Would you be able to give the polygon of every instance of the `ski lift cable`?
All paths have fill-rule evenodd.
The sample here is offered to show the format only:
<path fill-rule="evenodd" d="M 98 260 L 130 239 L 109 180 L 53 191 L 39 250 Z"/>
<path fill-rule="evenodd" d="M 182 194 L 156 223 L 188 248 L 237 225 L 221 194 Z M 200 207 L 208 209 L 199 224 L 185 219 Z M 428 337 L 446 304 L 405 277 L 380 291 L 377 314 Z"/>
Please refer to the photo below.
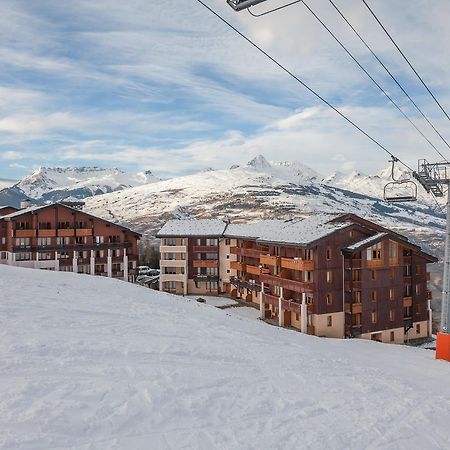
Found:
<path fill-rule="evenodd" d="M 446 158 L 428 138 L 416 125 L 408 116 L 397 103 L 384 89 L 358 60 L 346 47 L 332 31 L 320 18 L 304 0 L 301 0 L 303 4 L 308 10 L 322 26 L 333 38 L 367 76 L 375 85 L 382 93 L 394 106 L 402 115 L 416 130 L 428 143 L 442 158 L 448 162 Z"/>
<path fill-rule="evenodd" d="M 432 128 L 437 134 L 447 147 L 450 149 L 450 145 L 426 115 L 409 94 L 403 86 L 398 80 L 392 73 L 385 64 L 378 56 L 372 48 L 350 22 L 347 18 L 337 6 L 333 0 L 328 0 L 342 18 L 374 57 L 409 100 L 415 108 Z M 444 158 L 447 162 L 449 161 L 445 158 Z"/>
<path fill-rule="evenodd" d="M 450 117 L 436 97 L 430 89 L 422 78 L 409 60 L 396 42 L 380 20 L 375 13 L 367 3 L 366 0 L 362 0 L 362 1 L 372 15 L 385 33 L 393 44 L 414 73 L 436 103 L 449 121 L 450 121 Z"/>
<path fill-rule="evenodd" d="M 378 147 L 392 157 L 396 158 L 400 164 L 412 172 L 415 171 L 408 164 L 398 158 L 382 144 L 343 113 L 297 76 L 283 65 L 280 62 L 259 46 L 248 37 L 240 31 L 217 12 L 209 6 L 202 0 L 195 0 L 208 10 L 221 21 L 255 48 L 286 73 L 300 84 L 306 89 L 334 111 L 342 118 L 370 140 Z"/>

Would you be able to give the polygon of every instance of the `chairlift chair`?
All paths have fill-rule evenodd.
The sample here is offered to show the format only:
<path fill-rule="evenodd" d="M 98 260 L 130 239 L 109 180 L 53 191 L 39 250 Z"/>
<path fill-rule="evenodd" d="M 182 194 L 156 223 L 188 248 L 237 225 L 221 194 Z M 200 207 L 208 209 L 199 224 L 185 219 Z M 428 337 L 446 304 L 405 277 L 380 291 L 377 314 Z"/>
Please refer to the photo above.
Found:
<path fill-rule="evenodd" d="M 389 203 L 411 202 L 417 200 L 417 184 L 409 178 L 403 179 L 396 179 L 394 173 L 394 169 L 395 163 L 399 160 L 395 157 L 393 155 L 390 161 L 392 163 L 391 174 L 391 178 L 393 181 L 388 182 L 384 187 L 384 191 L 383 195 L 385 201 Z"/>
<path fill-rule="evenodd" d="M 401 181 L 393 181 L 386 184 L 384 188 L 384 200 L 389 203 L 411 202 L 417 200 L 417 185 L 413 181 L 409 180 L 403 180 Z"/>
<path fill-rule="evenodd" d="M 250 8 L 250 7 L 263 2 L 267 0 L 227 0 L 227 2 L 235 11 L 239 11 Z"/>

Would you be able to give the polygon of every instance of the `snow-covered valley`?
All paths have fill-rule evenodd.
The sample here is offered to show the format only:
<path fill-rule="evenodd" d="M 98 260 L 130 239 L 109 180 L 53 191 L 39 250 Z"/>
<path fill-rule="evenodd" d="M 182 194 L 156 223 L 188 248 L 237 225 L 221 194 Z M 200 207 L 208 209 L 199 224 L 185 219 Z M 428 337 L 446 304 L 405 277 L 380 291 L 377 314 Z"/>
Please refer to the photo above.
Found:
<path fill-rule="evenodd" d="M 446 389 L 450 375 L 450 364 L 434 360 L 433 351 L 357 340 L 322 339 L 279 328 L 192 300 L 153 291 L 116 280 L 69 273 L 42 271 L 0 266 L 0 449 L 169 449 L 174 448 L 217 449 L 268 448 L 347 449 L 376 448 L 441 449 L 450 447 L 450 391 Z"/>

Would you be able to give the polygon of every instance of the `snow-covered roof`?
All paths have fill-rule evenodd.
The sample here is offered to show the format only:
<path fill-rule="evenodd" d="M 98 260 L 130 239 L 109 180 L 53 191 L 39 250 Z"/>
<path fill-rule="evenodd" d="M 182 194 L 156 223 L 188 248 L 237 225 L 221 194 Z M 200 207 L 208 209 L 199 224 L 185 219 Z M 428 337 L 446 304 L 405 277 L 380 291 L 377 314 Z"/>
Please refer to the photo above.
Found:
<path fill-rule="evenodd" d="M 299 221 L 293 222 L 294 221 L 284 222 L 284 227 L 275 227 L 266 229 L 264 233 L 260 235 L 258 241 L 278 243 L 301 246 L 310 244 L 331 234 L 336 231 L 347 227 L 353 223 L 349 221 L 339 222 L 333 220 L 339 217 L 339 215 L 333 214 L 317 214 Z"/>
<path fill-rule="evenodd" d="M 286 222 L 279 220 L 264 220 L 259 222 L 254 223 L 238 224 L 229 224 L 226 228 L 224 235 L 226 237 L 257 239 L 269 230 L 273 230 L 275 232 L 282 227 L 286 226 Z"/>
<path fill-rule="evenodd" d="M 49 205 L 42 205 L 40 206 L 33 206 L 16 211 L 7 215 L 1 217 L 1 219 L 8 219 L 13 218 L 29 213 L 48 207 Z"/>
<path fill-rule="evenodd" d="M 169 220 L 161 229 L 157 234 L 158 237 L 171 236 L 175 237 L 177 236 L 181 237 L 194 236 L 222 236 L 226 227 L 226 223 L 218 219 L 176 219 L 172 220 Z"/>
<path fill-rule="evenodd" d="M 382 232 L 366 238 L 355 243 L 347 247 L 346 249 L 350 251 L 355 251 L 365 247 L 389 235 L 390 234 L 386 232 Z"/>

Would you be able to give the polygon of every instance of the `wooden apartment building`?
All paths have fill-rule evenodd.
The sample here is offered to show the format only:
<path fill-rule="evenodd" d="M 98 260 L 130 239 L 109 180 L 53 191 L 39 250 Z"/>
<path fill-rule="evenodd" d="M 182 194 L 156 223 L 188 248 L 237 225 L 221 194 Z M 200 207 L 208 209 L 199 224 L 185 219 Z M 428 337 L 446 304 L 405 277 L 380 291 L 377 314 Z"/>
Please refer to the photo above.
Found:
<path fill-rule="evenodd" d="M 100 275 L 131 281 L 135 280 L 138 257 L 138 250 L 137 246 L 140 235 L 126 228 L 70 207 L 58 203 L 49 205 L 19 209 L 8 207 L 0 207 L 0 264 L 6 264 L 15 266 Z"/>
<path fill-rule="evenodd" d="M 429 275 L 426 265 L 437 260 L 407 238 L 353 214 L 320 214 L 298 221 L 265 221 L 254 224 L 227 224 L 219 220 L 170 220 L 161 230 L 161 268 L 160 289 L 179 294 L 225 295 L 257 304 L 263 319 L 310 334 L 337 338 L 358 337 L 386 342 L 402 343 L 406 340 L 426 337 L 431 334 L 431 296 L 427 286 Z"/>

